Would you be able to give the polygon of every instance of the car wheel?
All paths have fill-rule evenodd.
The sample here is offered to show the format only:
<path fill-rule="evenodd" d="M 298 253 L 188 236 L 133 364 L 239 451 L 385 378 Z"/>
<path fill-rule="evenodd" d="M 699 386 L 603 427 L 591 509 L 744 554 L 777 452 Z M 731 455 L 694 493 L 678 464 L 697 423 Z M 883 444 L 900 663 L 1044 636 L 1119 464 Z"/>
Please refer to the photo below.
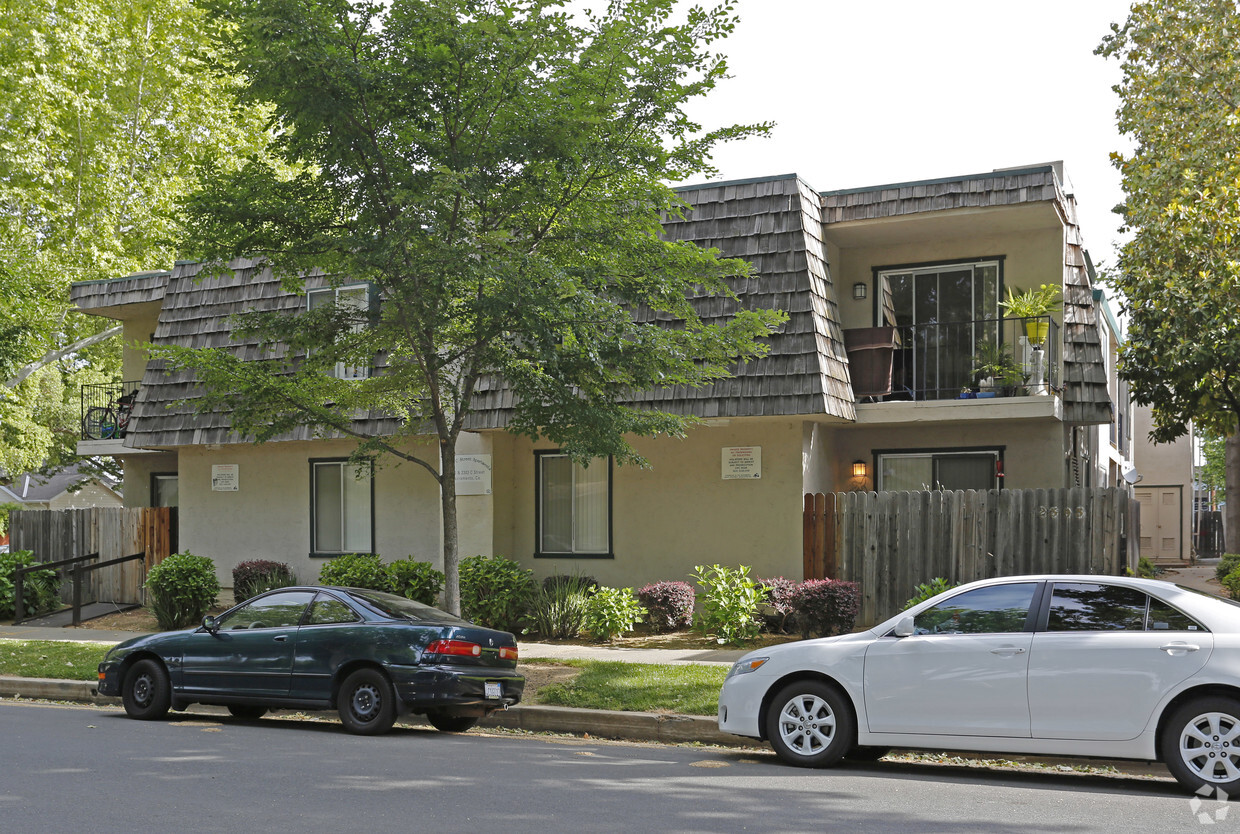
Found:
<path fill-rule="evenodd" d="M 850 761 L 859 762 L 872 762 L 877 761 L 890 753 L 891 748 L 884 747 L 856 746 L 845 754 L 845 758 Z"/>
<path fill-rule="evenodd" d="M 426 715 L 428 722 L 438 730 L 444 732 L 464 732 L 475 726 L 479 719 L 478 717 L 456 715 L 443 711 L 429 711 Z"/>
<path fill-rule="evenodd" d="M 1161 748 L 1164 760 L 1172 775 L 1188 790 L 1195 793 L 1204 788 L 1216 788 L 1230 795 L 1240 790 L 1240 701 L 1225 696 L 1213 696 L 1193 700 L 1177 709 L 1162 730 Z"/>
<path fill-rule="evenodd" d="M 122 700 L 125 711 L 130 717 L 141 720 L 159 719 L 166 715 L 171 705 L 171 688 L 167 673 L 161 664 L 151 659 L 145 659 L 137 662 L 129 669 L 125 677 L 122 689 Z"/>
<path fill-rule="evenodd" d="M 349 732 L 364 735 L 375 735 L 387 732 L 393 725 L 396 715 L 395 695 L 386 677 L 378 670 L 366 668 L 352 673 L 345 679 L 338 697 L 338 710 L 342 723 Z"/>
<path fill-rule="evenodd" d="M 267 707 L 252 705 L 229 705 L 227 708 L 230 714 L 238 719 L 247 720 L 256 720 L 261 718 L 269 711 Z"/>
<path fill-rule="evenodd" d="M 778 757 L 788 764 L 805 767 L 824 767 L 836 764 L 855 743 L 855 723 L 846 698 L 834 687 L 822 681 L 796 681 L 780 690 L 772 701 L 766 717 L 767 737 Z"/>

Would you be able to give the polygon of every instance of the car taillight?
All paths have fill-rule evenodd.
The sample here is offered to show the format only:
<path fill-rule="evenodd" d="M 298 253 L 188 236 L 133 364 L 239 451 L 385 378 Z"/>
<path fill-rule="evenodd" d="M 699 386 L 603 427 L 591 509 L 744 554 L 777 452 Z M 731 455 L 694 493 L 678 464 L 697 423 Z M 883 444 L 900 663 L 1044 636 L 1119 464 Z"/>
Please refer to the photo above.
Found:
<path fill-rule="evenodd" d="M 518 648 L 514 646 L 512 647 L 501 647 L 499 650 L 499 658 L 505 660 L 518 660 Z"/>
<path fill-rule="evenodd" d="M 427 646 L 426 653 L 432 654 L 477 657 L 481 655 L 482 647 L 478 644 L 456 640 L 437 640 Z"/>

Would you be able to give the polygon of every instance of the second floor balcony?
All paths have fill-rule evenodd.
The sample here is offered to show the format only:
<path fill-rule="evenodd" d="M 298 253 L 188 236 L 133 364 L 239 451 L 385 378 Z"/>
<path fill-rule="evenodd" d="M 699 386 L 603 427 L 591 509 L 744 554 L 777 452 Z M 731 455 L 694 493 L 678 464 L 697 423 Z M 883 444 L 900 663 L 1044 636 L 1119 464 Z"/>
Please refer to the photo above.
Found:
<path fill-rule="evenodd" d="M 874 402 L 987 399 L 1000 397 L 1052 395 L 1059 390 L 1061 366 L 1059 327 L 1049 316 L 1025 319 L 1010 318 L 852 329 L 844 332 L 854 392 L 858 402 Z"/>
<path fill-rule="evenodd" d="M 86 441 L 113 441 L 122 439 L 126 434 L 133 405 L 140 384 L 137 380 L 120 382 L 84 385 L 81 392 L 81 440 Z"/>

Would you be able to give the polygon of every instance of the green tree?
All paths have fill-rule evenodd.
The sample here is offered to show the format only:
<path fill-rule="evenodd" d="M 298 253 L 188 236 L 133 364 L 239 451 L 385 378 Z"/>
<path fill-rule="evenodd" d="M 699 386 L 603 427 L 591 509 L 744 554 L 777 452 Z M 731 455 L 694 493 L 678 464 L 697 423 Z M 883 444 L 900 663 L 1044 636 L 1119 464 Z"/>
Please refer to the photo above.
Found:
<path fill-rule="evenodd" d="M 298 292 L 305 273 L 319 267 L 337 282 L 366 280 L 383 300 L 377 311 L 340 306 L 299 315 L 259 314 L 242 317 L 235 326 L 292 347 L 289 360 L 245 364 L 226 352 L 168 350 L 173 366 L 196 368 L 208 394 L 198 405 L 231 411 L 235 429 L 261 442 L 303 423 L 358 438 L 358 457 L 390 456 L 422 466 L 440 485 L 447 608 L 460 611 L 454 452 L 480 383 L 502 378 L 517 396 L 509 431 L 548 437 L 580 460 L 611 454 L 620 462 L 642 462 L 629 436 L 683 433 L 687 421 L 653 409 L 622 404 L 624 396 L 660 385 L 698 385 L 728 374 L 732 363 L 764 352 L 760 341 L 783 317 L 772 311 L 741 310 L 724 326 L 705 326 L 686 298 L 695 292 L 729 294 L 726 278 L 746 272 L 744 262 L 720 260 L 714 251 L 661 239 L 661 217 L 680 205 L 665 182 L 709 170 L 708 153 L 715 143 L 765 131 L 765 125 L 704 131 L 686 116 L 683 105 L 713 88 L 726 67 L 710 46 L 735 26 L 730 8 L 691 10 L 683 22 L 672 22 L 673 0 L 614 0 L 602 14 L 573 18 L 561 0 L 402 0 L 387 4 L 342 0 L 221 0 L 219 13 L 235 27 L 225 43 L 227 56 L 246 80 L 243 101 L 272 103 L 279 139 L 275 149 L 292 177 L 256 160 L 234 175 L 223 172 L 190 205 L 192 254 L 217 262 L 242 254 L 263 257 Z M 361 437 L 349 418 L 357 409 L 377 409 L 398 416 L 403 427 L 397 436 Z M 341 381 L 330 374 L 337 362 L 366 366 L 380 350 L 386 354 L 385 372 L 364 380 Z M 432 435 L 437 449 L 421 455 L 408 438 Z M 636 320 L 638 308 L 658 313 L 675 327 Z"/>
<path fill-rule="evenodd" d="M 1186 433 L 1189 420 L 1206 432 L 1227 436 L 1229 451 L 1236 443 L 1240 404 L 1240 261 L 1235 255 L 1240 238 L 1240 15 L 1234 0 L 1150 0 L 1133 4 L 1127 21 L 1103 41 L 1098 52 L 1121 61 L 1119 128 L 1135 141 L 1133 153 L 1112 155 L 1122 175 L 1125 198 L 1119 210 L 1132 237 L 1122 248 L 1113 278 L 1129 316 L 1127 338 L 1120 360 L 1120 373 L 1131 382 L 1135 401 L 1152 406 L 1155 441 L 1168 441 Z M 1240 471 L 1229 465 L 1227 482 L 1234 484 Z M 1240 521 L 1239 506 L 1229 509 L 1229 522 Z"/>
<path fill-rule="evenodd" d="M 219 34 L 192 0 L 0 0 L 0 298 L 0 467 L 14 472 L 35 468 L 52 456 L 71 454 L 73 432 L 65 432 L 65 409 L 74 412 L 69 425 L 76 426 L 78 373 L 91 365 L 107 379 L 119 371 L 119 343 L 105 338 L 118 332 L 95 317 L 68 316 L 68 285 L 71 281 L 104 279 L 171 262 L 177 225 L 177 201 L 196 186 L 198 169 L 205 164 L 225 165 L 264 146 L 262 111 L 237 108 L 233 92 L 236 80 L 212 71 L 208 62 Z M 52 405 L 45 398 L 55 387 L 61 400 Z M 57 384 L 46 378 L 51 372 L 62 376 Z"/>

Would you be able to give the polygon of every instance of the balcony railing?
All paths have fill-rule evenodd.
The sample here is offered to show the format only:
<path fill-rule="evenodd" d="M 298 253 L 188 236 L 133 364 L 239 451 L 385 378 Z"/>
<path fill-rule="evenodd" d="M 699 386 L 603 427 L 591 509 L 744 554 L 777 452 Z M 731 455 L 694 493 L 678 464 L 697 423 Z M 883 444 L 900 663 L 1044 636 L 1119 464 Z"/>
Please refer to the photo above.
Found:
<path fill-rule="evenodd" d="M 1060 377 L 1060 343 L 1057 324 L 1049 316 L 1026 319 L 1010 318 L 858 329 L 844 332 L 855 394 L 860 401 L 932 400 L 1046 394 L 1058 389 Z"/>
<path fill-rule="evenodd" d="M 137 380 L 126 382 L 83 385 L 81 393 L 81 424 L 83 440 L 109 440 L 123 438 L 127 430 L 133 402 L 140 384 Z"/>

